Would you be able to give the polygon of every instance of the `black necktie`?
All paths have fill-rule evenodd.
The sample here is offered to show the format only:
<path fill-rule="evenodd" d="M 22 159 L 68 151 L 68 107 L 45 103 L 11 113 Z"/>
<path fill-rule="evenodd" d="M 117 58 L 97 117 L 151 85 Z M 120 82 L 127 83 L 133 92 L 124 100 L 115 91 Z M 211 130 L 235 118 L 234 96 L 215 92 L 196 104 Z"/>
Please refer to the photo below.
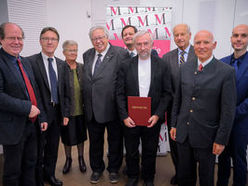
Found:
<path fill-rule="evenodd" d="M 179 63 L 180 65 L 184 63 L 185 63 L 185 61 L 184 57 L 185 51 L 181 51 L 180 54 L 180 59 Z"/>
<path fill-rule="evenodd" d="M 238 74 L 238 68 L 239 70 L 238 64 L 239 66 L 239 60 L 237 59 L 235 59 L 232 65 L 234 68 L 236 72 L 236 78 Z"/>
<path fill-rule="evenodd" d="M 92 74 L 95 74 L 98 70 L 102 61 L 101 60 L 102 53 L 101 55 L 99 52 L 97 60 L 95 64 L 94 73 Z"/>
<path fill-rule="evenodd" d="M 57 81 L 56 74 L 52 65 L 53 61 L 53 58 L 48 58 L 48 63 L 49 61 L 48 65 L 49 75 L 50 79 L 51 91 L 52 102 L 56 103 L 57 105 L 58 101 L 57 84 Z"/>

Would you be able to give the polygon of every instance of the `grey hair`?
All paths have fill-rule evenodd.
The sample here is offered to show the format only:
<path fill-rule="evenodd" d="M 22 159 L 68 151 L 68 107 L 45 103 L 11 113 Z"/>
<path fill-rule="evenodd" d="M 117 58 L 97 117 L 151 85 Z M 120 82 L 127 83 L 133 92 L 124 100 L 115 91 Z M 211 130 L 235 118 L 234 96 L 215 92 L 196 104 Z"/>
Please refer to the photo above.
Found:
<path fill-rule="evenodd" d="M 145 30 L 141 30 L 139 31 L 134 35 L 133 40 L 135 42 L 137 38 L 138 37 L 142 36 L 146 34 L 148 34 L 150 36 L 151 40 L 152 44 L 153 43 L 153 39 L 151 33 L 149 31 Z"/>
<path fill-rule="evenodd" d="M 72 40 L 68 40 L 64 41 L 64 42 L 62 46 L 64 52 L 69 45 L 74 45 L 78 46 L 78 43 L 76 41 Z"/>
<path fill-rule="evenodd" d="M 183 24 L 178 24 L 174 26 L 173 31 L 173 35 L 176 27 L 182 25 L 180 26 L 185 26 L 188 34 L 192 33 L 191 32 L 190 27 L 188 24 L 181 23 Z"/>
<path fill-rule="evenodd" d="M 107 27 L 101 26 L 93 26 L 95 27 L 91 27 L 89 32 L 89 36 L 91 40 L 92 38 L 92 34 L 95 30 L 99 29 L 103 30 L 106 37 L 109 38 L 109 33 L 107 29 L 105 28 Z"/>

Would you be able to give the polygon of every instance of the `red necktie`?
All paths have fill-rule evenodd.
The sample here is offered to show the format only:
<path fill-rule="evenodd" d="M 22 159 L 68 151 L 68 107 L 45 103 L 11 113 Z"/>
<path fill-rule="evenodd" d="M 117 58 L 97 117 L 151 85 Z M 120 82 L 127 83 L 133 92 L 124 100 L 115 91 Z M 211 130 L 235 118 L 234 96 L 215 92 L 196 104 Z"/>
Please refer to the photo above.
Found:
<path fill-rule="evenodd" d="M 198 71 L 202 71 L 203 69 L 203 65 L 201 63 L 198 67 Z"/>
<path fill-rule="evenodd" d="M 23 66 L 20 59 L 17 59 L 19 68 L 20 68 L 23 78 L 25 82 L 25 83 L 29 96 L 30 99 L 32 104 L 33 105 L 37 106 L 37 102 L 36 97 L 34 93 L 34 91 L 29 79 L 25 72 L 23 68 Z M 31 118 L 31 121 L 34 123 L 37 117 L 33 117 L 35 118 Z"/>

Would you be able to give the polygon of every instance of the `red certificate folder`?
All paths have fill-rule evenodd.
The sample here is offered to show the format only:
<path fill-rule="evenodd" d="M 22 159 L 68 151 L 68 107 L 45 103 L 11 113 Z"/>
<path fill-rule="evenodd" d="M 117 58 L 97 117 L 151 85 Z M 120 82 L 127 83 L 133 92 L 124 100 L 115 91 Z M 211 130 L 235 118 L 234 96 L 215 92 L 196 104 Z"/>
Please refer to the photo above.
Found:
<path fill-rule="evenodd" d="M 149 125 L 148 121 L 151 116 L 151 97 L 144 97 L 128 96 L 128 113 L 130 118 L 134 121 L 137 126 L 145 126 Z"/>

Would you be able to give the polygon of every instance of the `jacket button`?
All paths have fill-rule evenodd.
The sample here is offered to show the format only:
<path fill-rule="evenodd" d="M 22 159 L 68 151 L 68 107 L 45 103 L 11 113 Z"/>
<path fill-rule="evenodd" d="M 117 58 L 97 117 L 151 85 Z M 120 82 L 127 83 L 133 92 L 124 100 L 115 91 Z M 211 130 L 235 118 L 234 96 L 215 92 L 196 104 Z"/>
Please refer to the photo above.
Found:
<path fill-rule="evenodd" d="M 193 109 L 190 109 L 191 114 L 193 111 Z"/>
<path fill-rule="evenodd" d="M 189 125 L 191 123 L 187 122 L 186 124 Z"/>
<path fill-rule="evenodd" d="M 197 99 L 194 97 L 192 97 L 192 100 L 195 101 Z"/>

